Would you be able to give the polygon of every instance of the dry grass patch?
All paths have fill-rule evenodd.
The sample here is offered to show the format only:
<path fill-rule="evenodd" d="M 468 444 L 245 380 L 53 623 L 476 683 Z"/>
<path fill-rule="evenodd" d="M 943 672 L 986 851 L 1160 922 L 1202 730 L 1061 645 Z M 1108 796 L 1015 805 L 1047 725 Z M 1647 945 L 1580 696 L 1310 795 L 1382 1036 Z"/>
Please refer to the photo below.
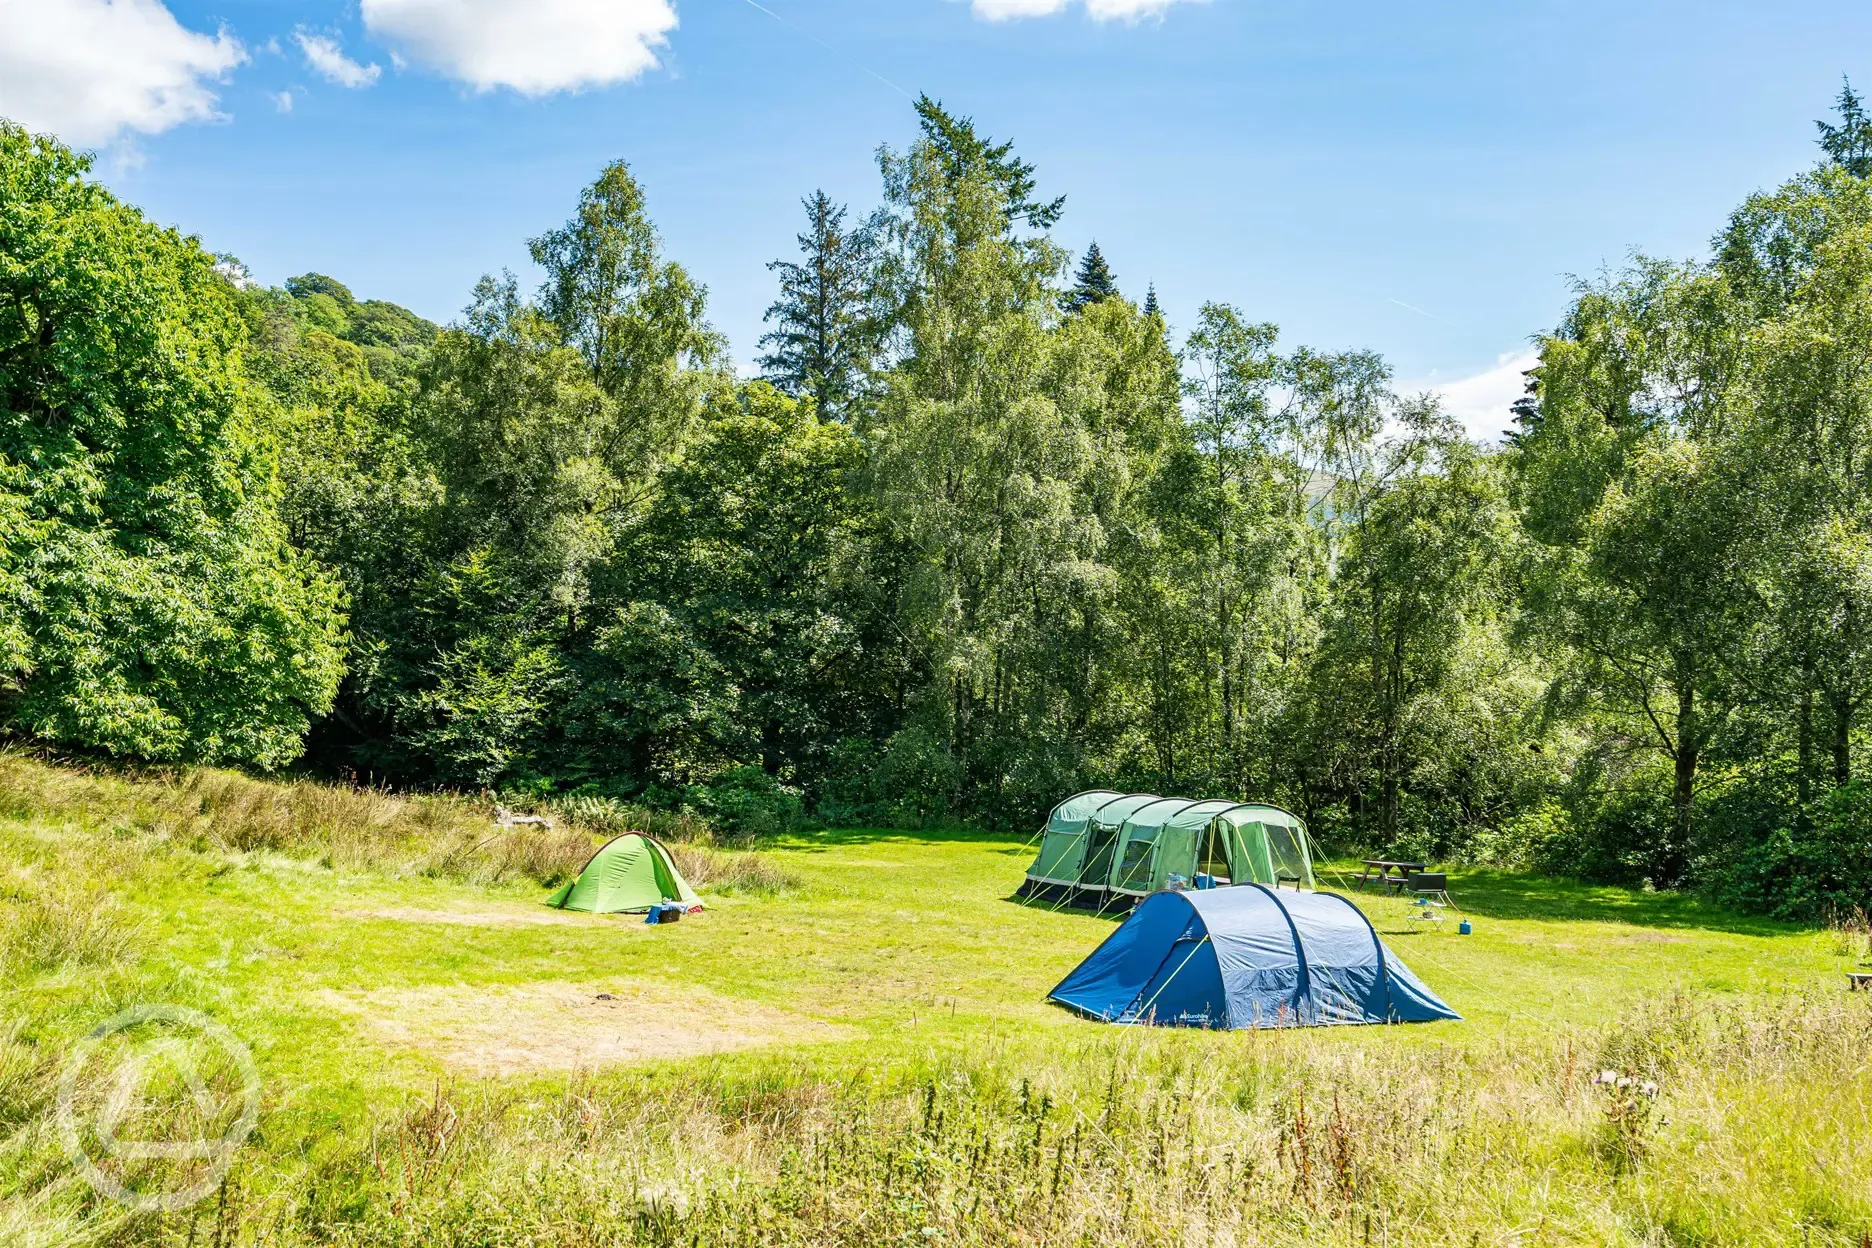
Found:
<path fill-rule="evenodd" d="M 606 986 L 557 983 L 448 987 L 323 994 L 324 1004 L 359 1018 L 368 1032 L 387 1048 L 419 1051 L 464 1074 L 502 1076 L 548 1071 L 588 1070 L 629 1063 L 704 1055 L 781 1044 L 820 1043 L 849 1038 L 849 1030 L 779 1010 L 702 991 L 642 981 L 627 981 Z"/>
<path fill-rule="evenodd" d="M 276 853 L 345 870 L 367 869 L 489 884 L 523 878 L 550 888 L 578 874 L 605 837 L 641 830 L 662 840 L 690 884 L 719 891 L 768 896 L 795 887 L 798 882 L 764 854 L 710 845 L 714 834 L 693 816 L 664 814 L 595 799 L 570 799 L 549 808 L 556 826 L 497 826 L 494 797 L 446 793 L 398 793 L 367 787 L 299 780 L 275 784 L 221 769 L 57 767 L 16 750 L 0 748 L 0 817 L 66 819 L 87 830 L 137 834 L 196 850 L 240 855 Z"/>
<path fill-rule="evenodd" d="M 342 917 L 366 920 L 420 924 L 490 928 L 509 928 L 535 926 L 594 926 L 608 922 L 615 927 L 617 920 L 587 914 L 544 908 L 486 908 L 470 910 L 440 910 L 405 907 L 390 907 L 377 909 L 344 912 Z M 643 926 L 639 923 L 621 926 Z"/>

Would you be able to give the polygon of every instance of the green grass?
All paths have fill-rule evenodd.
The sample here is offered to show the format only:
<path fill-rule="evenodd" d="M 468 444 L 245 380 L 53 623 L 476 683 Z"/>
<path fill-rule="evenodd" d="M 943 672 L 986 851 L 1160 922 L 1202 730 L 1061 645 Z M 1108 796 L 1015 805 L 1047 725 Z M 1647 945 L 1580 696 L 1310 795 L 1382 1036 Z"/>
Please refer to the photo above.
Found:
<path fill-rule="evenodd" d="M 710 911 L 668 928 L 597 917 L 562 925 L 458 926 L 361 916 L 411 911 L 530 915 L 563 862 L 592 842 L 578 830 L 553 854 L 466 847 L 483 826 L 471 806 L 338 809 L 348 798 L 310 791 L 325 820 L 277 812 L 267 794 L 240 789 L 268 836 L 202 807 L 218 780 L 77 776 L 11 757 L 0 764 L 0 941 L 6 959 L 0 1071 L 0 1242 L 372 1244 L 850 1243 L 1371 1243 L 1872 1244 L 1872 999 L 1846 997 L 1843 972 L 1864 953 L 1845 935 L 1748 920 L 1687 899 L 1485 871 L 1451 871 L 1451 890 L 1476 932 L 1419 928 L 1400 898 L 1358 897 L 1392 949 L 1464 1016 L 1463 1023 L 1258 1034 L 1103 1028 L 1044 1003 L 1045 992 L 1113 928 L 1111 920 L 1011 901 L 1030 855 L 1020 840 L 965 833 L 826 832 L 776 841 L 720 878 L 757 884 L 704 894 Z M 71 1177 L 44 1119 L 61 1055 L 88 1027 L 138 1001 L 206 1010 L 252 1046 L 265 1080 L 265 1113 L 219 1200 L 186 1214 L 131 1216 L 95 1200 Z M 707 993 L 838 1028 L 833 1038 L 602 1070 L 472 1078 L 439 1062 L 418 1019 L 408 1044 L 391 1048 L 331 994 L 457 992 L 545 983 Z M 1661 1084 L 1656 1101 L 1590 1083 L 1600 1068 Z M 371 837 L 340 826 L 376 819 Z"/>

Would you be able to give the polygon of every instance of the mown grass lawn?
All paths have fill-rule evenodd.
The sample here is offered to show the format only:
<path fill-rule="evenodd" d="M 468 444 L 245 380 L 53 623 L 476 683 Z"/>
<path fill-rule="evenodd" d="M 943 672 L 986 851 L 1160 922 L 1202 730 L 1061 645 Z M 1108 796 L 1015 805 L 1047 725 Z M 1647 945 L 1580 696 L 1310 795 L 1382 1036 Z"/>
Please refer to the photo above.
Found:
<path fill-rule="evenodd" d="M 1022 840 L 967 833 L 836 831 L 790 836 L 762 849 L 796 884 L 773 894 L 707 893 L 708 912 L 657 928 L 634 917 L 564 916 L 540 907 L 544 886 L 327 865 L 316 856 L 204 846 L 18 805 L 0 823 L 0 862 L 12 911 L 107 897 L 113 924 L 137 929 L 122 955 L 48 962 L 15 947 L 0 1007 L 42 1075 L 82 1032 L 130 1003 L 172 1003 L 206 1010 L 252 1046 L 265 1081 L 266 1115 L 243 1156 L 254 1231 L 284 1242 L 558 1243 L 504 1204 L 509 1228 L 455 1238 L 441 1210 L 472 1192 L 385 1195 L 409 1179 L 407 1147 L 387 1169 L 375 1142 L 445 1095 L 496 1104 L 469 1169 L 491 1194 L 507 1190 L 509 1152 L 544 1167 L 577 1166 L 528 1114 L 579 1091 L 634 1126 L 604 1144 L 639 1200 L 645 1174 L 685 1188 L 682 1218 L 711 1183 L 767 1185 L 755 1205 L 787 1212 L 786 1231 L 753 1218 L 750 1242 L 884 1242 L 829 1229 L 850 1212 L 812 1211 L 781 1159 L 830 1148 L 853 1120 L 882 1133 L 928 1130 L 939 1098 L 984 1141 L 1037 1129 L 1060 1153 L 1026 1182 L 1114 1205 L 1066 1216 L 1020 1205 L 984 1221 L 980 1178 L 948 1174 L 910 1215 L 925 1242 L 1251 1242 L 1355 1233 L 1372 1219 L 1449 1242 L 1511 1242 L 1544 1224 L 1549 1242 L 1858 1242 L 1872 1230 L 1872 1077 L 1872 999 L 1846 996 L 1844 973 L 1862 953 L 1841 935 L 1749 920 L 1685 899 L 1479 870 L 1451 872 L 1451 890 L 1476 932 L 1415 923 L 1403 898 L 1356 896 L 1392 949 L 1465 1017 L 1458 1023 L 1265 1035 L 1109 1029 L 1044 1003 L 1046 991 L 1114 928 L 1113 920 L 1012 901 L 1030 855 Z M 16 1230 L 42 1212 L 59 1233 L 147 1243 L 186 1242 L 182 1215 L 123 1219 L 60 1176 L 55 1148 L 23 1139 L 44 1105 L 17 1089 L 0 1185 Z M 609 1027 L 670 1023 L 715 1051 L 656 1050 L 622 1069 L 591 1070 L 564 1012 L 602 992 L 619 998 Z M 1235 1173 L 1293 1225 L 1208 1208 L 1210 1179 L 1129 1170 L 1162 1153 L 1178 1113 L 1185 1145 Z M 1681 1081 L 1672 1113 L 1640 1105 L 1642 1141 L 1587 1081 L 1607 1061 Z M 314 1218 L 306 1174 L 326 1165 L 346 1173 L 358 1220 Z M 661 1242 L 640 1215 L 583 1206 L 591 1242 Z M 1108 1162 L 1066 1175 L 1064 1105 L 1079 1131 L 1101 1118 Z M 827 1152 L 822 1188 L 880 1200 L 869 1160 L 839 1181 Z M 483 1048 L 514 1044 L 496 1076 L 459 1058 L 465 1025 Z M 1365 1161 L 1299 1160 L 1335 1113 L 1339 1144 Z M 1719 1168 L 1653 1170 L 1664 1156 L 1722 1158 Z M 1148 1189 L 1162 1208 L 1116 1210 L 1119 1186 L 1138 1202 Z M 1435 1124 L 1432 1144 L 1398 1144 L 1420 1121 Z M 1463 1140 L 1499 1155 L 1464 1161 Z"/>

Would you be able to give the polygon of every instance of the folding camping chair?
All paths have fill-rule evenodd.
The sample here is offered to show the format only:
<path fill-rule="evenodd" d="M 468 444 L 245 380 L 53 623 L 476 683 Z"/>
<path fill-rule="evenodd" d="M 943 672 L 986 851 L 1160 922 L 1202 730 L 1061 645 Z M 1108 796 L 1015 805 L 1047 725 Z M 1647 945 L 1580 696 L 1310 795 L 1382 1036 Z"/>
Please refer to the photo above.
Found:
<path fill-rule="evenodd" d="M 1408 886 L 1415 897 L 1412 919 L 1440 923 L 1444 921 L 1440 909 L 1454 907 L 1447 891 L 1447 877 L 1445 873 L 1418 873 L 1410 875 Z"/>

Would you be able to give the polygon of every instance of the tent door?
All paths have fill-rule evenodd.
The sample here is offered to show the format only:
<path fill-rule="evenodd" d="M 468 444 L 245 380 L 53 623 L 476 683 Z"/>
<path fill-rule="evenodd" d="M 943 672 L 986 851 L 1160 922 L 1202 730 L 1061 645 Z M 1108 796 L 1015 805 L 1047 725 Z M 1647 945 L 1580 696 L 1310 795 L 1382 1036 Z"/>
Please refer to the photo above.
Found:
<path fill-rule="evenodd" d="M 1120 829 L 1093 822 L 1088 836 L 1084 864 L 1078 877 L 1080 888 L 1104 890 L 1110 871 L 1114 847 Z"/>

